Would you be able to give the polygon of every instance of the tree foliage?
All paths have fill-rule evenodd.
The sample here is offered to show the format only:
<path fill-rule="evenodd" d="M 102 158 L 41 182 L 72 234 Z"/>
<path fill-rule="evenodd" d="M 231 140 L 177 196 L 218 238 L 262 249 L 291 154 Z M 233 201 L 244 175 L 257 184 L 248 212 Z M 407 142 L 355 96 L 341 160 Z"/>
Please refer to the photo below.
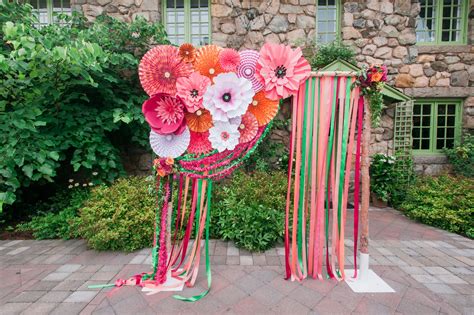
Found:
<path fill-rule="evenodd" d="M 95 22 L 89 23 L 81 16 L 76 14 L 72 17 L 60 16 L 66 25 L 52 25 L 40 28 L 36 28 L 31 5 L 0 4 L 0 210 L 3 203 L 12 204 L 19 195 L 21 189 L 27 187 L 33 182 L 53 181 L 61 168 L 69 168 L 74 172 L 80 172 L 86 177 L 96 171 L 99 175 L 93 178 L 98 181 L 110 181 L 124 172 L 120 157 L 120 144 L 132 142 L 142 146 L 146 144 L 146 129 L 140 107 L 146 96 L 140 87 L 136 68 L 141 57 L 151 44 L 168 43 L 162 24 L 149 24 L 143 19 L 137 19 L 131 23 L 122 22 L 106 16 L 99 16 Z"/>

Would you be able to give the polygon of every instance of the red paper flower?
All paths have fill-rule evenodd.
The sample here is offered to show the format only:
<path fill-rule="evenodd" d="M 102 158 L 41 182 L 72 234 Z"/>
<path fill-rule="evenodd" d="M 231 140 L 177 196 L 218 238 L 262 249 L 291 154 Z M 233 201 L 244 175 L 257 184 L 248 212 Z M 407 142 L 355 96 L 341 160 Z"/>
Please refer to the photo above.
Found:
<path fill-rule="evenodd" d="M 142 59 L 139 66 L 139 75 L 142 86 L 147 94 L 151 96 L 158 93 L 165 93 L 174 95 L 176 91 L 176 80 L 181 77 L 188 77 L 192 72 L 192 68 L 191 64 L 184 62 L 180 57 L 178 48 L 167 45 L 163 45 L 161 46 L 157 46 L 147 52 Z"/>
<path fill-rule="evenodd" d="M 142 110 L 146 120 L 150 126 L 152 130 L 159 134 L 172 134 L 170 133 L 180 134 L 186 126 L 184 116 L 184 105 L 179 97 L 173 97 L 169 95 L 160 93 L 153 96 L 143 103 Z"/>

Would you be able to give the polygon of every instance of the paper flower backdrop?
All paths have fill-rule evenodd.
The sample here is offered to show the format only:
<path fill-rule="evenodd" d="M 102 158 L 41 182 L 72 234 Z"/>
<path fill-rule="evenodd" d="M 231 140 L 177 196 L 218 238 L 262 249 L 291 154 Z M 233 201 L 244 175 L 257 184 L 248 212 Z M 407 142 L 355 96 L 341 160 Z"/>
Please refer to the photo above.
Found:
<path fill-rule="evenodd" d="M 145 54 L 139 66 L 139 76 L 143 87 L 150 97 L 143 105 L 142 111 L 151 129 L 150 143 L 153 150 L 161 159 L 174 158 L 173 170 L 198 178 L 225 176 L 241 164 L 244 158 L 250 154 L 268 129 L 267 127 L 278 112 L 279 100 L 296 94 L 299 87 L 309 75 L 310 69 L 299 48 L 294 50 L 288 46 L 273 44 L 265 44 L 260 51 L 246 50 L 238 52 L 233 49 L 209 45 L 197 49 L 190 44 L 183 44 L 179 48 L 167 45 L 155 47 Z"/>

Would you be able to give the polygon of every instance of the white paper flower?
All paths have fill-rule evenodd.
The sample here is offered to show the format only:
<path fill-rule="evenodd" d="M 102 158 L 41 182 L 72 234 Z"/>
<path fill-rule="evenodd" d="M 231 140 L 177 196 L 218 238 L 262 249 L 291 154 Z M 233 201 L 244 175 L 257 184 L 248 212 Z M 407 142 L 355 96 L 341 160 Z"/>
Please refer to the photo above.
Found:
<path fill-rule="evenodd" d="M 222 73 L 214 78 L 214 84 L 209 87 L 203 97 L 203 106 L 210 111 L 214 121 L 228 121 L 229 119 L 241 116 L 246 112 L 248 107 L 251 102 L 254 95 L 251 82 L 244 78 L 240 78 L 234 73 Z"/>
<path fill-rule="evenodd" d="M 209 139 L 211 143 L 213 148 L 218 150 L 220 152 L 227 150 L 232 150 L 238 145 L 239 141 L 240 134 L 238 130 L 238 126 L 227 122 L 215 122 L 214 126 L 209 130 Z"/>

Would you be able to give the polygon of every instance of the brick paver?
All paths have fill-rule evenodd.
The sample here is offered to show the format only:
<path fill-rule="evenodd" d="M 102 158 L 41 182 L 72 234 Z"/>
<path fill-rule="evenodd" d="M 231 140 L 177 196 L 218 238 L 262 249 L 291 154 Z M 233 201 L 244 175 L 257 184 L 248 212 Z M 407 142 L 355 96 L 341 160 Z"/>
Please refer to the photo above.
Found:
<path fill-rule="evenodd" d="M 464 237 L 413 222 L 392 209 L 370 210 L 370 238 L 371 268 L 387 282 L 396 292 L 379 294 L 356 294 L 343 282 L 333 280 L 317 281 L 309 278 L 301 283 L 284 280 L 284 250 L 282 245 L 261 253 L 251 253 L 245 250 L 236 248 L 234 244 L 215 240 L 211 241 L 213 283 L 210 294 L 202 300 L 195 303 L 180 302 L 171 297 L 172 293 L 162 293 L 146 297 L 137 287 L 124 287 L 117 289 L 89 289 L 88 285 L 112 282 L 118 277 L 126 278 L 137 273 L 150 270 L 151 252 L 148 248 L 131 254 L 118 252 L 99 252 L 87 249 L 85 242 L 81 240 L 50 240 L 38 241 L 26 240 L 0 241 L 0 314 L 182 314 L 204 313 L 208 314 L 225 313 L 252 314 L 270 313 L 285 314 L 336 314 L 474 314 L 474 242 Z M 195 287 L 185 289 L 182 294 L 188 296 L 201 293 L 207 286 L 204 268 L 198 276 Z M 346 239 L 346 267 L 352 268 L 352 240 Z M 348 222 L 346 235 L 351 235 L 352 222 Z"/>

